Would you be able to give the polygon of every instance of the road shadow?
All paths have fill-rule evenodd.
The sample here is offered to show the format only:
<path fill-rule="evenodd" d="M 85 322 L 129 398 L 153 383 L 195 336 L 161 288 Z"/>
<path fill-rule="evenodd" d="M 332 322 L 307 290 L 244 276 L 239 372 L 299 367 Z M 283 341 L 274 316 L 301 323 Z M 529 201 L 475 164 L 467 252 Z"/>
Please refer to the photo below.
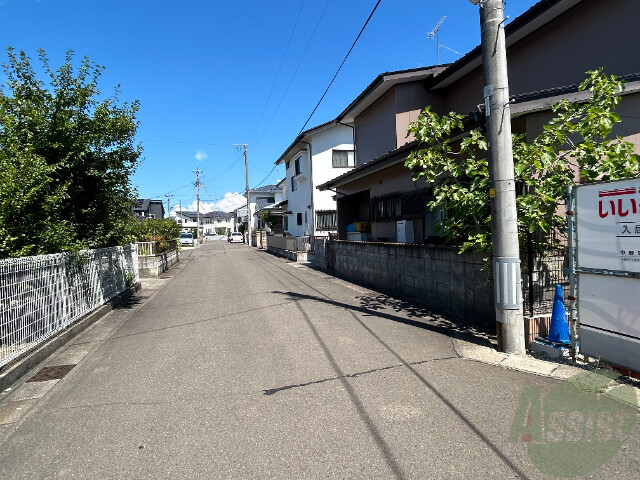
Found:
<path fill-rule="evenodd" d="M 455 320 L 443 315 L 437 315 L 418 305 L 381 294 L 373 295 L 365 295 L 356 297 L 359 301 L 359 305 L 354 305 L 337 301 L 320 296 L 310 295 L 290 291 L 284 292 L 275 290 L 274 293 L 288 296 L 291 300 L 310 300 L 332 305 L 365 315 L 379 318 L 402 324 L 435 332 L 449 337 L 461 339 L 468 342 L 495 349 L 497 348 L 497 338 L 495 334 L 476 325 L 459 320 Z"/>

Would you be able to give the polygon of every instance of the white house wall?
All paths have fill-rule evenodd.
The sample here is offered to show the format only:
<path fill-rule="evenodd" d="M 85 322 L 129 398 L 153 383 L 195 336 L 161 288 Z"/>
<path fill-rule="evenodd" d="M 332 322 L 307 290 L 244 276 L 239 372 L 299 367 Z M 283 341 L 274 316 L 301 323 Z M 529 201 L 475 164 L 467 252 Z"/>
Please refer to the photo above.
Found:
<path fill-rule="evenodd" d="M 288 208 L 292 213 L 288 218 L 288 227 L 287 232 L 294 236 L 302 236 L 309 233 L 311 220 L 310 215 L 310 208 L 306 208 L 311 204 L 310 172 L 310 168 L 307 151 L 303 151 L 298 155 L 294 156 L 289 163 L 289 167 L 286 171 L 287 175 L 287 192 Z M 296 191 L 293 190 L 291 184 L 291 178 L 295 176 L 295 160 L 299 158 L 301 175 L 297 178 L 305 177 L 306 181 L 298 181 Z M 297 214 L 302 213 L 302 225 L 297 225 Z M 305 224 L 305 212 L 307 215 L 307 220 Z"/>
<path fill-rule="evenodd" d="M 343 125 L 337 125 L 314 133 L 310 140 L 313 165 L 312 172 L 307 150 L 300 151 L 298 155 L 292 157 L 287 170 L 287 190 L 288 210 L 292 212 L 288 217 L 288 233 L 294 236 L 302 236 L 311 234 L 320 235 L 327 233 L 314 231 L 315 219 L 315 211 L 322 210 L 336 210 L 336 203 L 333 199 L 334 192 L 328 191 L 319 192 L 315 187 L 349 171 L 352 168 L 333 168 L 332 163 L 332 150 L 353 150 L 353 132 L 351 128 Z M 295 159 L 300 157 L 301 176 L 307 179 L 298 183 L 296 192 L 291 190 L 291 177 L 295 175 Z M 297 213 L 302 213 L 302 225 L 297 225 Z"/>

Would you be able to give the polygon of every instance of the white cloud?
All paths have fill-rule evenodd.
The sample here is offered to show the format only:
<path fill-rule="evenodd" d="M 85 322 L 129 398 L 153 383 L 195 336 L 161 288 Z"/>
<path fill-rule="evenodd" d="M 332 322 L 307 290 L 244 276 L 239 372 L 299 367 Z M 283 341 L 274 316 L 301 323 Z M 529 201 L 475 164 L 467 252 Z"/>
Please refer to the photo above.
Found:
<path fill-rule="evenodd" d="M 246 205 L 246 197 L 238 193 L 229 193 L 231 192 L 225 194 L 224 198 L 218 202 L 200 202 L 200 213 L 207 213 L 213 211 L 231 212 L 237 208 L 242 207 Z M 194 202 L 187 206 L 183 206 L 183 210 L 195 211 L 197 207 L 195 200 Z M 174 212 L 178 210 L 177 208 L 173 208 Z"/>
<path fill-rule="evenodd" d="M 198 150 L 194 157 L 196 159 L 200 161 L 202 161 L 208 158 L 208 156 L 204 150 Z"/>

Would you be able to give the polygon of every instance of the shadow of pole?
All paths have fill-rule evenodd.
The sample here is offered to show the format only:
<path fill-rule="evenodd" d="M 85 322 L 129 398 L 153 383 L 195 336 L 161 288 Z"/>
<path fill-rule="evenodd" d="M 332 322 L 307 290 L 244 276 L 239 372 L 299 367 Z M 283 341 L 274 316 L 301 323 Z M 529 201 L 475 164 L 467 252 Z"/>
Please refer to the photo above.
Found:
<path fill-rule="evenodd" d="M 312 333 L 330 364 L 340 382 L 348 394 L 359 415 L 363 421 L 380 450 L 385 461 L 393 473 L 394 477 L 400 479 L 406 478 L 406 476 L 394 458 L 392 451 L 380 432 L 367 412 L 364 406 L 351 385 L 347 380 L 345 374 L 340 367 L 331 352 L 329 348 L 322 338 L 308 315 L 300 304 L 298 299 L 295 303 Z"/>
<path fill-rule="evenodd" d="M 357 307 L 332 300 L 293 292 L 273 292 L 287 295 L 294 300 L 297 306 L 333 368 L 374 438 L 380 447 L 387 462 L 398 478 L 404 478 L 404 474 L 391 455 L 391 451 L 365 410 L 361 402 L 349 384 L 327 345 L 322 339 L 307 314 L 299 303 L 303 299 L 332 305 L 343 308 L 371 335 L 402 364 L 473 432 L 484 443 L 510 468 L 521 478 L 526 479 L 526 475 L 485 435 L 450 401 L 433 385 L 358 317 L 355 312 L 363 313 L 392 320 L 401 323 L 437 331 L 448 330 L 442 327 L 435 327 L 419 322 L 361 307 Z"/>

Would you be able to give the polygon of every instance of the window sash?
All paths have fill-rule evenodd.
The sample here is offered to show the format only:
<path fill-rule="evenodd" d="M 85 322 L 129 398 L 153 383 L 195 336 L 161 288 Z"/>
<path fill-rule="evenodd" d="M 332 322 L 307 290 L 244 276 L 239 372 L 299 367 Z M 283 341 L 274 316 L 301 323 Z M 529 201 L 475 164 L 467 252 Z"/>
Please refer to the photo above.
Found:
<path fill-rule="evenodd" d="M 347 168 L 355 166 L 355 156 L 353 150 L 332 150 L 332 166 L 335 168 Z"/>
<path fill-rule="evenodd" d="M 319 231 L 328 231 L 337 230 L 337 216 L 335 210 L 330 210 L 326 211 L 316 211 L 316 229 Z"/>

